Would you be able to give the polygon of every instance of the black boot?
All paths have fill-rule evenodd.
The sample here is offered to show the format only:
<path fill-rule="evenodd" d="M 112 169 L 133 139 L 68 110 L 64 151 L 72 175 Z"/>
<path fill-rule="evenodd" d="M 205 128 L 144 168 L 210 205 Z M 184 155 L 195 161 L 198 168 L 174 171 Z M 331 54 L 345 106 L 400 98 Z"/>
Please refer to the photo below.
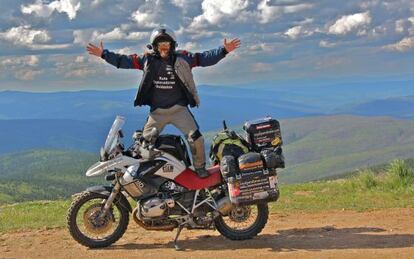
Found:
<path fill-rule="evenodd" d="M 201 167 L 199 168 L 195 168 L 195 170 L 197 174 L 200 178 L 205 178 L 209 176 L 210 175 L 208 171 L 204 168 L 206 167 Z"/>

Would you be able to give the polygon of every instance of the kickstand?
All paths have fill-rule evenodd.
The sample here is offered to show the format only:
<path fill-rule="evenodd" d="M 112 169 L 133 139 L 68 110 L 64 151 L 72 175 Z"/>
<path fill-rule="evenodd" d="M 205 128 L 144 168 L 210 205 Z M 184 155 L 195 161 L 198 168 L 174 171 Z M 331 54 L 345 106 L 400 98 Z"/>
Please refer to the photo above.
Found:
<path fill-rule="evenodd" d="M 174 246 L 176 250 L 176 251 L 180 251 L 181 250 L 177 243 L 178 238 L 184 226 L 185 225 L 179 225 L 174 241 Z"/>

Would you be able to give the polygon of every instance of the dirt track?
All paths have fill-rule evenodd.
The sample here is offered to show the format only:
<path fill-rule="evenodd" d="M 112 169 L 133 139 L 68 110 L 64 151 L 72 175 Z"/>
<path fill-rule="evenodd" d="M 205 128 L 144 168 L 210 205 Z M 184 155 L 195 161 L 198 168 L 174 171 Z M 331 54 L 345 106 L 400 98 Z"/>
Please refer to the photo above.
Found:
<path fill-rule="evenodd" d="M 66 229 L 60 229 L 29 231 L 22 231 L 0 235 L 0 258 L 99 258 L 162 258 L 250 258 L 254 257 L 267 258 L 283 257 L 292 258 L 304 257 L 309 258 L 414 258 L 414 209 L 391 209 L 387 210 L 360 213 L 348 211 L 338 211 L 310 214 L 271 215 L 268 224 L 260 235 L 252 240 L 244 241 L 231 241 L 219 236 L 218 232 L 208 231 L 195 231 L 183 230 L 180 244 L 184 251 L 174 251 L 172 240 L 175 232 L 147 232 L 132 223 L 123 238 L 109 248 L 93 250 L 84 247 L 76 243 L 69 235 Z"/>

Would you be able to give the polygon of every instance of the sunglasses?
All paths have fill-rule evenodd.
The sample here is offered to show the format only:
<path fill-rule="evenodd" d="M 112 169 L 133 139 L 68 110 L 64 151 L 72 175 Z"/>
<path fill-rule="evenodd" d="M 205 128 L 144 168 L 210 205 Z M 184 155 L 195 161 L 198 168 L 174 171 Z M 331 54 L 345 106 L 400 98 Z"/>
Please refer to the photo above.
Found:
<path fill-rule="evenodd" d="M 157 43 L 158 47 L 168 47 L 172 44 L 168 41 L 164 41 L 166 42 L 162 41 L 164 42 L 159 42 Z"/>

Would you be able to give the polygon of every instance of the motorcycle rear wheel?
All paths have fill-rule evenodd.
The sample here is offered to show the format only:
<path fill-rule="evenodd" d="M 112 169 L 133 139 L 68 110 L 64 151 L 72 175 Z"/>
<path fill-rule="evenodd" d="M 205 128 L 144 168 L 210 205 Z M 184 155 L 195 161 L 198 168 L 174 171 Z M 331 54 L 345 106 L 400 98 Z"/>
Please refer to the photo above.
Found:
<path fill-rule="evenodd" d="M 229 214 L 229 215 L 224 217 L 220 216 L 215 219 L 215 225 L 217 230 L 224 236 L 229 239 L 234 240 L 242 240 L 251 239 L 262 231 L 267 222 L 269 213 L 267 204 L 256 204 L 258 205 L 242 206 L 235 206 Z"/>
<path fill-rule="evenodd" d="M 99 217 L 104 204 L 108 197 L 102 194 L 89 192 L 83 192 L 73 201 L 69 209 L 67 217 L 67 227 L 72 237 L 79 243 L 90 248 L 99 248 L 106 247 L 117 241 L 125 232 L 128 226 L 129 220 L 129 211 L 123 207 L 118 203 L 114 203 L 107 215 L 101 219 Z M 112 225 L 116 223 L 116 227 Z"/>

